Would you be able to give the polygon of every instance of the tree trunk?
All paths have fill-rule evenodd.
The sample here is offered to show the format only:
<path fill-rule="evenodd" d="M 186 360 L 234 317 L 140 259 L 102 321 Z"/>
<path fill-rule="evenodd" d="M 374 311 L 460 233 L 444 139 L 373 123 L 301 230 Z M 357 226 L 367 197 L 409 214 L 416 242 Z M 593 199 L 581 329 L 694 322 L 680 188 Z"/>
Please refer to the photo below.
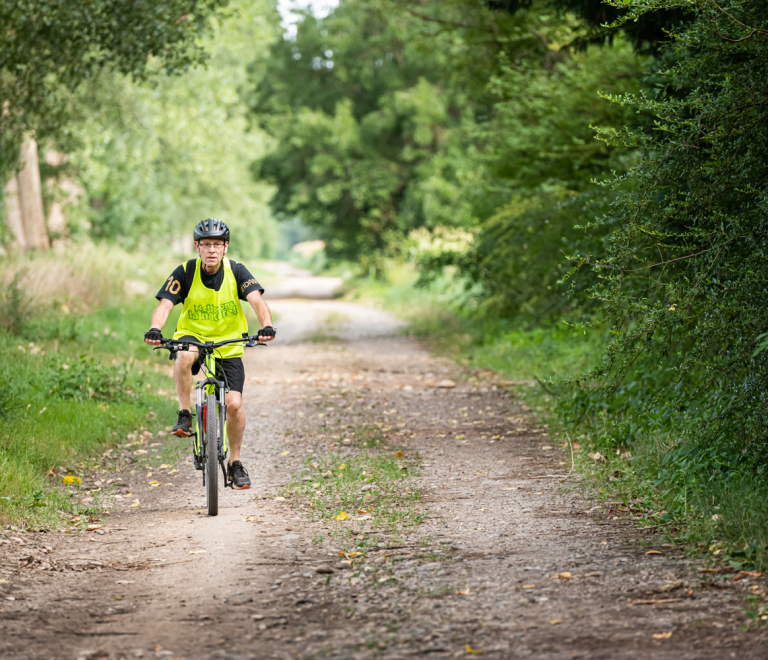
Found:
<path fill-rule="evenodd" d="M 15 246 L 23 251 L 26 247 L 23 220 L 19 197 L 18 179 L 14 174 L 8 181 L 4 190 L 4 201 L 5 219 L 8 226 L 14 239 Z"/>
<path fill-rule="evenodd" d="M 44 251 L 48 250 L 50 246 L 44 218 L 40 175 L 38 160 L 37 145 L 35 139 L 30 139 L 22 144 L 21 151 L 21 160 L 23 168 L 18 175 L 19 187 L 19 197 L 23 220 L 26 249 L 38 249 Z"/>

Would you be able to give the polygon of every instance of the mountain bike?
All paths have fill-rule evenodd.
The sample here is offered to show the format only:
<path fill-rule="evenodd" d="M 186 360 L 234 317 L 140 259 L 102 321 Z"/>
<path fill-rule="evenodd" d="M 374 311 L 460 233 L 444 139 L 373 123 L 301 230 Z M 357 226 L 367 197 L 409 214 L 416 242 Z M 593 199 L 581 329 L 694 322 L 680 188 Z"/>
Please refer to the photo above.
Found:
<path fill-rule="evenodd" d="M 226 405 L 225 396 L 229 389 L 225 372 L 220 371 L 223 380 L 217 379 L 215 351 L 226 345 L 242 343 L 247 347 L 267 346 L 257 341 L 257 336 L 245 336 L 241 338 L 216 342 L 199 342 L 191 340 L 161 339 L 161 346 L 156 346 L 153 350 L 166 349 L 173 353 L 189 350 L 190 346 L 196 347 L 199 353 L 198 360 L 205 379 L 196 383 L 196 397 L 195 426 L 193 433 L 193 458 L 195 469 L 203 471 L 203 484 L 206 489 L 207 509 L 210 516 L 218 516 L 218 466 L 223 474 L 225 488 L 234 486 L 227 473 L 227 454 L 228 450 L 226 426 Z"/>

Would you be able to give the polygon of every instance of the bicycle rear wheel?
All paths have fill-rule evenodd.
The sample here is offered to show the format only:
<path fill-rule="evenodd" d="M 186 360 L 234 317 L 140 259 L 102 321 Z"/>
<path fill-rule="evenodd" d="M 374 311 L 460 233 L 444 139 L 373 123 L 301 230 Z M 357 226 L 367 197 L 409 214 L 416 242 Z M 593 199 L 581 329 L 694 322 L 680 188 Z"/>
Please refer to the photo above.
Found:
<path fill-rule="evenodd" d="M 218 439 L 219 417 L 217 409 L 217 400 L 215 394 L 208 394 L 206 402 L 206 429 L 205 433 L 206 451 L 206 491 L 208 516 L 218 516 L 218 478 L 219 470 L 218 453 Z"/>

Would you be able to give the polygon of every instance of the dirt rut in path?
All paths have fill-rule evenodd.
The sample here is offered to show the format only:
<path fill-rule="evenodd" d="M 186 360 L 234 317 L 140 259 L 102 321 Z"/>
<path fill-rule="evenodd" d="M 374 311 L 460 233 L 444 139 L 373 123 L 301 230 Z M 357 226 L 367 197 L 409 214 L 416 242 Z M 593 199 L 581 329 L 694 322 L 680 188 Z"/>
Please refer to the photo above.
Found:
<path fill-rule="evenodd" d="M 465 382 L 454 364 L 432 357 L 413 340 L 396 336 L 400 322 L 373 308 L 337 302 L 276 301 L 270 304 L 280 316 L 278 343 L 248 352 L 245 404 L 249 419 L 243 460 L 255 485 L 251 491 L 222 493 L 219 517 L 204 516 L 204 491 L 190 461 L 147 474 L 139 469 L 121 475 L 133 497 L 120 499 L 97 533 L 4 535 L 0 549 L 0 658 L 352 658 L 467 657 L 481 653 L 488 658 L 765 658 L 767 645 L 762 631 L 743 632 L 748 593 L 759 599 L 765 589 L 756 578 L 706 573 L 671 547 L 651 546 L 620 505 L 607 512 L 580 496 L 575 474 L 562 483 L 568 471 L 564 453 L 517 400 L 493 383 Z M 311 522 L 298 497 L 275 498 L 307 457 L 320 462 L 331 452 L 354 458 L 360 449 L 344 442 L 358 428 L 371 428 L 422 467 L 409 484 L 422 497 L 408 505 L 423 523 L 396 531 L 372 530 L 364 516 L 352 512 L 348 521 Z M 365 557 L 339 557 L 355 539 L 367 544 Z"/>

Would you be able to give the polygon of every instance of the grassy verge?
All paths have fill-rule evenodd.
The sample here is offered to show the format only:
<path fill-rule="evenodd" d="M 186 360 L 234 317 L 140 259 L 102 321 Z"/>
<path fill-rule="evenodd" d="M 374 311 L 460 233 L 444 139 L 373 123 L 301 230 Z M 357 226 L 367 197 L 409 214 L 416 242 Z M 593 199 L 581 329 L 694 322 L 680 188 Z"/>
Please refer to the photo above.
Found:
<path fill-rule="evenodd" d="M 174 384 L 165 369 L 147 360 L 136 360 L 127 346 L 109 334 L 107 342 L 85 342 L 78 334 L 65 340 L 58 338 L 28 342 L 7 334 L 0 338 L 0 418 L 0 521 L 29 526 L 51 525 L 56 515 L 88 509 L 61 488 L 63 478 L 69 476 L 81 479 L 99 464 L 93 462 L 137 431 L 158 435 L 171 422 L 176 406 L 169 396 Z M 132 317 L 145 316 L 145 305 L 136 305 L 126 313 Z M 108 347 L 115 349 L 107 353 L 102 350 Z"/>
<path fill-rule="evenodd" d="M 741 469 L 736 459 L 724 454 L 716 458 L 723 464 L 733 461 L 732 470 L 714 473 L 704 457 L 669 434 L 648 426 L 618 444 L 608 433 L 618 426 L 597 398 L 591 401 L 588 392 L 565 388 L 549 381 L 584 373 L 599 363 L 608 338 L 596 331 L 586 332 L 565 326 L 523 330 L 483 321 L 480 313 L 475 316 L 469 303 L 456 312 L 462 294 L 447 277 L 428 290 L 414 288 L 416 273 L 405 265 L 391 268 L 387 281 L 359 281 L 348 286 L 347 298 L 371 300 L 411 322 L 407 331 L 427 340 L 433 349 L 460 362 L 478 378 L 503 378 L 549 427 L 552 434 L 564 438 L 566 433 L 574 440 L 578 469 L 592 493 L 616 513 L 618 507 L 607 502 L 622 502 L 617 514 L 631 516 L 640 524 L 653 527 L 665 541 L 694 553 L 707 553 L 708 559 L 735 570 L 760 570 L 768 565 L 768 485 L 757 470 Z M 623 395 L 629 407 L 644 390 L 629 382 Z"/>
<path fill-rule="evenodd" d="M 155 305 L 154 294 L 182 258 L 155 254 L 144 255 L 138 264 L 136 256 L 114 248 L 81 246 L 74 257 L 32 254 L 6 260 L 0 267 L 0 280 L 4 285 L 0 298 L 0 522 L 24 528 L 56 525 L 67 516 L 90 516 L 104 504 L 108 489 L 102 483 L 86 485 L 84 480 L 91 471 L 135 469 L 139 462 L 151 467 L 163 455 L 169 463 L 179 450 L 174 438 L 164 437 L 157 447 L 127 449 L 125 445 L 150 444 L 146 438 L 162 439 L 165 428 L 174 421 L 176 405 L 167 352 L 152 352 L 141 340 Z M 267 285 L 275 278 L 258 263 L 250 266 Z M 166 335 L 174 328 L 180 310 L 178 306 L 168 321 Z"/>
<path fill-rule="evenodd" d="M 343 447 L 320 458 L 306 458 L 302 470 L 294 475 L 282 493 L 298 510 L 314 520 L 326 523 L 329 532 L 315 539 L 316 544 L 333 539 L 341 547 L 344 554 L 363 558 L 370 548 L 376 548 L 385 537 L 397 539 L 402 532 L 421 523 L 424 515 L 419 506 L 422 495 L 409 479 L 418 470 L 419 459 L 387 444 L 378 428 L 361 426 L 345 433 L 347 441 Z"/>

